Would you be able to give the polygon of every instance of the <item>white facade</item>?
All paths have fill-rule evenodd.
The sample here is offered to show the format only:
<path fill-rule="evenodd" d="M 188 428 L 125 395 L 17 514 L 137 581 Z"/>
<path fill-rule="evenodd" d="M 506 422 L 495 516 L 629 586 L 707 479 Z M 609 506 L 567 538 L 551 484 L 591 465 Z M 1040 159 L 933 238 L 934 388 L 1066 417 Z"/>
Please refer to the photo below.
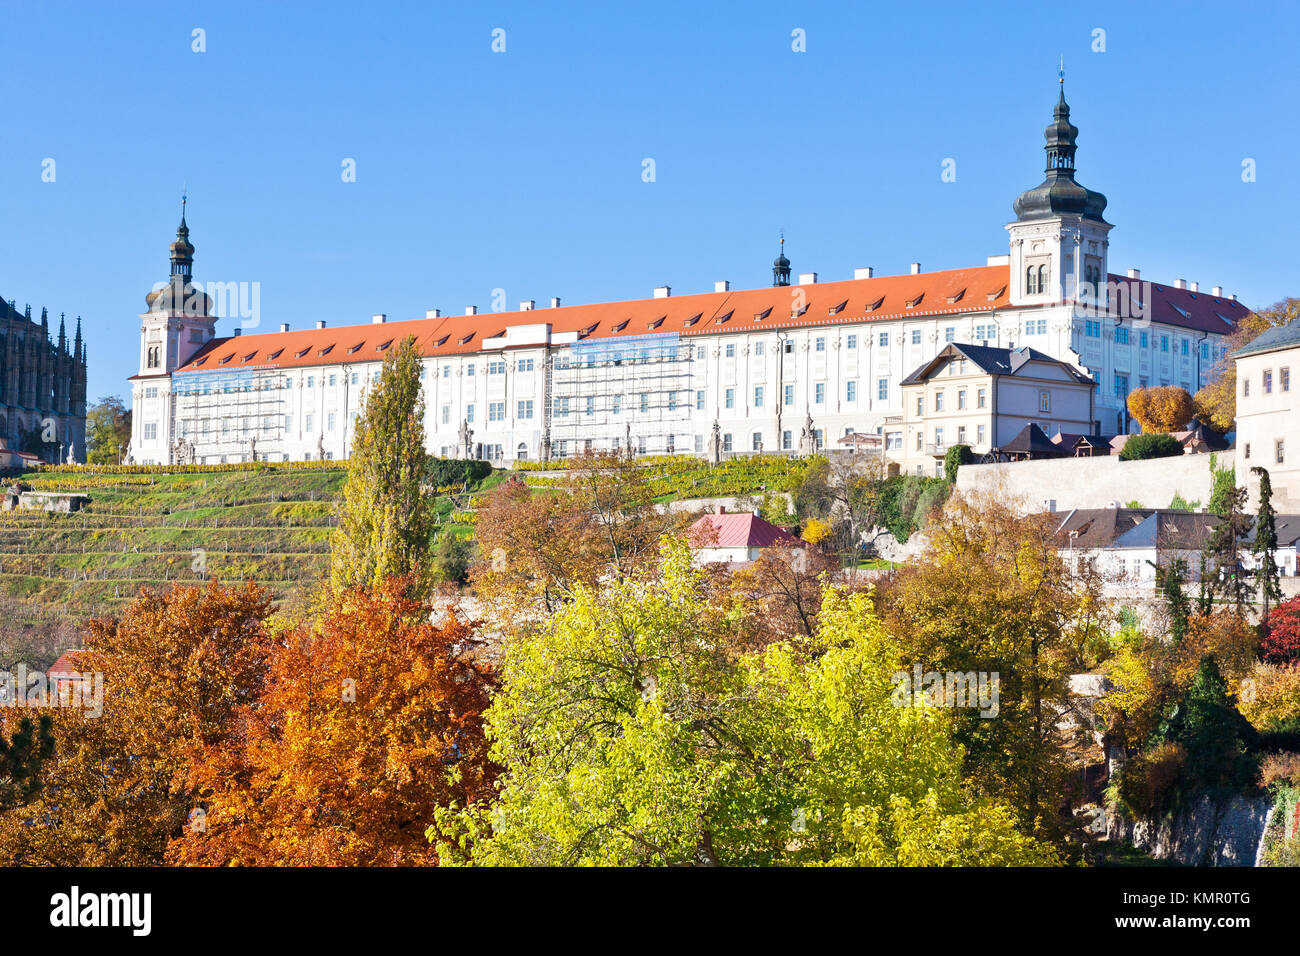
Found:
<path fill-rule="evenodd" d="M 1180 282 L 1165 286 L 1107 274 L 1109 224 L 1087 216 L 1047 215 L 1009 225 L 1009 251 L 978 268 L 877 277 L 862 269 L 852 281 L 820 282 L 806 273 L 799 284 L 735 291 L 722 282 L 714 293 L 672 297 L 666 287 L 648 299 L 536 310 L 527 302 L 517 312 L 446 316 L 431 310 L 426 319 L 244 336 L 215 340 L 211 316 L 151 311 L 142 317 L 141 370 L 133 379 L 134 419 L 131 455 L 136 462 L 338 459 L 348 455 L 355 416 L 391 342 L 413 334 L 424 357 L 427 445 L 433 455 L 482 457 L 496 462 L 566 456 L 590 449 L 710 455 L 715 428 L 721 455 L 840 447 L 837 440 L 851 432 L 886 435 L 888 422 L 904 416 L 901 380 L 952 342 L 1028 347 L 1089 371 L 1097 385 L 1092 423 L 1071 426 L 1086 432 L 1127 431 L 1126 394 L 1137 386 L 1173 384 L 1195 391 L 1221 353 L 1223 340 L 1246 309 L 1219 291 L 1202 295 Z M 1034 395 L 1017 413 L 1025 422 L 1040 420 Z M 149 365 L 150 348 L 165 344 L 165 360 Z"/>
<path fill-rule="evenodd" d="M 1296 400 L 1300 392 L 1300 329 L 1288 327 L 1267 331 L 1236 356 L 1237 389 L 1236 400 L 1236 479 L 1249 489 L 1252 502 L 1257 503 L 1258 477 L 1250 471 L 1255 467 L 1267 468 L 1273 493 L 1273 507 L 1280 512 L 1300 510 L 1300 401 Z"/>

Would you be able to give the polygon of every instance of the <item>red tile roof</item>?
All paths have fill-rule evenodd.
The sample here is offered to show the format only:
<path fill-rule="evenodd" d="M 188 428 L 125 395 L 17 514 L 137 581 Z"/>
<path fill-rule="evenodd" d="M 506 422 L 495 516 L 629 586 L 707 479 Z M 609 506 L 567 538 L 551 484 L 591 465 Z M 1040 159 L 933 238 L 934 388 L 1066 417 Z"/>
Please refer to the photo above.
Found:
<path fill-rule="evenodd" d="M 47 676 L 53 678 L 57 676 L 72 676 L 80 674 L 75 659 L 79 651 L 71 649 L 64 651 L 47 672 Z"/>
<path fill-rule="evenodd" d="M 484 338 L 498 337 L 511 327 L 550 323 L 553 333 L 577 333 L 579 338 L 616 338 L 651 333 L 677 333 L 686 336 L 748 330 L 774 330 L 1008 309 L 1009 266 L 991 266 L 820 283 L 473 315 L 454 315 L 395 322 L 228 337 L 210 341 L 181 368 L 182 372 L 304 367 L 381 359 L 392 343 L 413 334 L 423 356 L 479 353 Z M 1152 320 L 1203 331 L 1231 332 L 1231 323 L 1249 311 L 1233 300 L 1151 283 Z M 1112 281 L 1130 284 L 1135 301 L 1140 301 L 1142 281 L 1111 275 Z"/>
<path fill-rule="evenodd" d="M 722 513 L 703 515 L 688 528 L 688 536 L 696 547 L 732 548 L 739 547 L 760 548 L 783 544 L 800 544 L 800 540 L 784 530 L 751 513 Z"/>

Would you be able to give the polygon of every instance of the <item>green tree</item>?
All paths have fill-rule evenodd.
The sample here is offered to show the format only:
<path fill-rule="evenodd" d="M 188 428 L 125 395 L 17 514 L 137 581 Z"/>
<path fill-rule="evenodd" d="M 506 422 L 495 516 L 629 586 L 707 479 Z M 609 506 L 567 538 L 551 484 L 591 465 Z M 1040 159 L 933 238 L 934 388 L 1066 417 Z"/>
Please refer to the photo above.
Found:
<path fill-rule="evenodd" d="M 950 447 L 946 453 L 944 467 L 946 480 L 955 483 L 958 469 L 962 465 L 971 464 L 974 460 L 974 455 L 969 445 L 957 444 Z"/>
<path fill-rule="evenodd" d="M 1261 636 L 1267 637 L 1269 612 L 1272 605 L 1282 600 L 1278 567 L 1275 557 L 1278 540 L 1276 524 L 1276 513 L 1271 502 L 1271 480 L 1267 469 L 1257 466 L 1251 469 L 1259 477 L 1259 500 L 1252 551 L 1259 557 L 1256 579 L 1262 603 L 1261 622 Z"/>
<path fill-rule="evenodd" d="M 1186 562 L 1182 559 L 1173 559 L 1168 566 L 1154 565 L 1157 588 L 1161 595 L 1169 618 L 1170 635 L 1175 643 L 1181 643 L 1187 633 L 1191 610 L 1190 601 L 1184 590 L 1187 571 Z"/>
<path fill-rule="evenodd" d="M 86 463 L 99 465 L 118 464 L 125 457 L 130 440 L 132 423 L 132 413 L 118 396 L 101 397 L 87 412 L 86 425 Z"/>
<path fill-rule="evenodd" d="M 337 528 L 332 539 L 330 581 L 335 593 L 356 586 L 380 586 L 388 576 L 410 576 L 418 587 L 427 581 L 429 548 L 435 520 L 432 497 L 425 495 L 421 486 L 428 464 L 424 441 L 424 403 L 420 374 L 420 360 L 414 337 L 409 337 L 386 356 L 378 382 L 371 388 L 357 422 Z"/>
<path fill-rule="evenodd" d="M 1253 784 L 1257 771 L 1256 761 L 1251 752 L 1259 743 L 1258 734 L 1247 719 L 1236 709 L 1224 679 L 1213 657 L 1207 655 L 1202 661 L 1190 685 L 1156 733 L 1156 741 L 1181 744 L 1187 754 L 1185 786 L 1246 788 Z"/>
<path fill-rule="evenodd" d="M 649 581 L 607 579 L 595 587 L 583 585 L 537 636 L 505 645 L 502 688 L 487 714 L 493 758 L 505 768 L 496 800 L 464 812 L 442 812 L 429 830 L 443 861 L 498 865 L 809 865 L 1038 864 L 1055 862 L 1054 852 L 1016 831 L 1009 809 L 970 796 L 960 776 L 960 750 L 952 740 L 947 710 L 896 705 L 894 674 L 900 670 L 897 646 L 872 610 L 870 594 L 827 590 L 816 630 L 817 653 L 804 655 L 782 640 L 759 652 L 728 654 L 726 620 L 704 602 L 702 578 L 681 541 L 666 544 L 659 576 Z"/>
<path fill-rule="evenodd" d="M 472 543 L 467 539 L 463 539 L 448 529 L 439 535 L 432 556 L 432 570 L 435 577 L 441 582 L 463 583 L 467 580 L 469 569 L 473 561 L 474 551 Z"/>

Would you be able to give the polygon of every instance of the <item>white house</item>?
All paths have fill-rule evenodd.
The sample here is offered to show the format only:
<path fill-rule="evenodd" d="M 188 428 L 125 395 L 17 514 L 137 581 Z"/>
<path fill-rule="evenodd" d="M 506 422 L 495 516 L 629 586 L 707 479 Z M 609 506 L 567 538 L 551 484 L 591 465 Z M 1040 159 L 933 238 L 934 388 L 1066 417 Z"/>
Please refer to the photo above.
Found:
<path fill-rule="evenodd" d="M 1300 402 L 1293 376 L 1300 372 L 1300 321 L 1293 320 L 1286 325 L 1269 329 L 1233 354 L 1237 381 L 1236 410 L 1236 478 L 1248 487 L 1252 502 L 1257 502 L 1258 477 L 1250 472 L 1253 467 L 1263 467 L 1269 472 L 1274 508 L 1279 511 L 1300 511 Z"/>

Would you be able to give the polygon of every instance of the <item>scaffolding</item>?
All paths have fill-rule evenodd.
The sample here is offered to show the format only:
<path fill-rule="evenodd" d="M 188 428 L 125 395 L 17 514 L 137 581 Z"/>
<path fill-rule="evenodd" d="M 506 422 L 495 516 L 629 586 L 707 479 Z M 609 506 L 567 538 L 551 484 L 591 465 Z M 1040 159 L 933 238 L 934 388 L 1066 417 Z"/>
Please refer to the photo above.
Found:
<path fill-rule="evenodd" d="M 637 454 L 668 454 L 693 450 L 687 447 L 695 402 L 694 389 L 693 348 L 680 343 L 676 332 L 580 341 L 550 359 L 546 383 L 547 416 L 544 440 L 554 458 L 590 451 L 626 451 L 630 443 Z"/>
<path fill-rule="evenodd" d="M 178 372 L 173 375 L 173 440 L 169 455 L 173 463 L 213 464 L 232 462 L 282 460 L 285 452 L 284 439 L 288 400 L 287 381 L 279 371 L 240 370 L 225 372 Z"/>

